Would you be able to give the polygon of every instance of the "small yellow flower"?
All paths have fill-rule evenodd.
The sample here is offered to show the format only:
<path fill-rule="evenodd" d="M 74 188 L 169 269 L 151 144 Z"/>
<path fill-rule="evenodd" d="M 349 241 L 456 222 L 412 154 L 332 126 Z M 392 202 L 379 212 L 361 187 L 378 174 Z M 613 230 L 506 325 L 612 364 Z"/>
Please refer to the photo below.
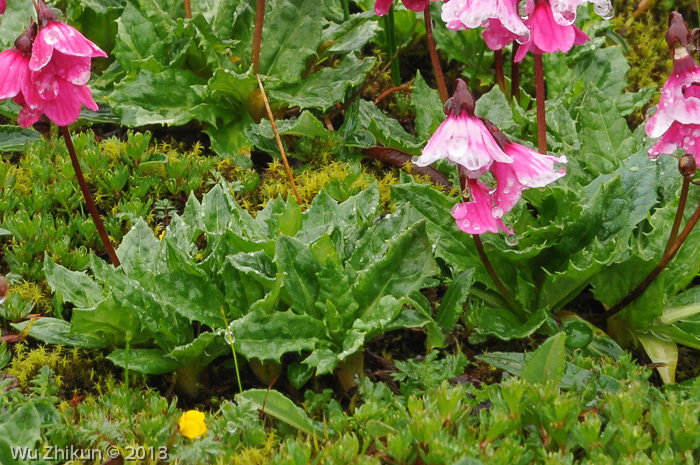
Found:
<path fill-rule="evenodd" d="M 205 413 L 194 410 L 190 410 L 183 413 L 178 422 L 181 434 L 186 437 L 192 439 L 199 437 L 206 433 Z"/>

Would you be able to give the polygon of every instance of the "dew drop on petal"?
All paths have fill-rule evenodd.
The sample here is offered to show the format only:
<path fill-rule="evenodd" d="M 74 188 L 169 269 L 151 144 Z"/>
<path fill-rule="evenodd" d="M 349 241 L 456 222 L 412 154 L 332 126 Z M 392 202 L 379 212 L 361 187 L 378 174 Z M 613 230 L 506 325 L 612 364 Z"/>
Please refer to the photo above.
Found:
<path fill-rule="evenodd" d="M 416 156 L 414 156 L 413 158 L 412 156 L 411 162 L 415 164 L 418 162 L 420 157 Z"/>
<path fill-rule="evenodd" d="M 51 45 L 52 45 L 58 42 L 59 38 L 59 34 L 54 30 L 48 30 L 44 35 L 44 40 L 46 44 Z"/>
<path fill-rule="evenodd" d="M 463 228 L 468 228 L 470 225 L 471 224 L 469 220 L 466 219 L 462 221 L 462 224 Z"/>
<path fill-rule="evenodd" d="M 503 193 L 507 195 L 508 194 L 512 191 L 511 190 L 509 187 L 507 187 L 503 189 Z"/>
<path fill-rule="evenodd" d="M 524 44 L 529 42 L 531 37 L 529 30 L 528 32 L 522 35 L 517 37 L 516 40 L 519 44 Z"/>
<path fill-rule="evenodd" d="M 599 15 L 604 19 L 611 19 L 614 14 L 614 10 L 613 6 L 609 3 L 603 4 L 595 4 L 594 7 L 595 12 Z"/>
<path fill-rule="evenodd" d="M 516 235 L 514 234 L 512 235 L 508 235 L 505 237 L 505 241 L 507 245 L 512 246 L 514 246 L 518 244 L 518 239 Z"/>
<path fill-rule="evenodd" d="M 504 212 L 502 208 L 498 206 L 492 208 L 492 214 L 494 218 L 499 219 L 504 215 Z"/>
<path fill-rule="evenodd" d="M 510 187 L 514 186 L 515 182 L 515 178 L 512 177 L 508 177 L 507 180 L 507 186 Z"/>
<path fill-rule="evenodd" d="M 568 26 L 572 25 L 575 21 L 576 15 L 568 12 L 553 12 L 553 17 L 556 23 L 563 26 Z"/>
<path fill-rule="evenodd" d="M 480 225 L 477 223 L 476 222 L 473 226 L 473 228 L 476 232 L 477 231 L 480 229 Z"/>
<path fill-rule="evenodd" d="M 456 204 L 452 207 L 451 212 L 452 216 L 454 217 L 456 213 L 460 206 L 459 202 L 458 204 Z"/>

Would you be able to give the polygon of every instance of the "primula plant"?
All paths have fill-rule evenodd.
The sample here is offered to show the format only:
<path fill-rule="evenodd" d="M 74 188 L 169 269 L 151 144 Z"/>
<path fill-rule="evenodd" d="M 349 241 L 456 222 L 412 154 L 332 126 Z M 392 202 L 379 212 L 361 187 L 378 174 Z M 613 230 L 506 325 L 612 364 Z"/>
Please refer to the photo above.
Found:
<path fill-rule="evenodd" d="M 671 12 L 669 22 L 643 31 L 647 49 L 634 42 L 644 27 L 638 18 L 668 13 L 668 3 L 631 7 L 603 0 L 187 0 L 41 1 L 0 2 L 0 152 L 0 293 L 0 432 L 0 463 L 21 463 L 12 448 L 51 445 L 105 448 L 116 444 L 125 463 L 125 446 L 150 441 L 174 463 L 234 462 L 293 463 L 679 463 L 700 448 L 693 401 L 699 398 L 698 380 L 672 385 L 697 375 L 681 355 L 700 349 L 700 231 L 697 180 L 700 145 L 700 30 L 695 16 Z M 687 411 L 678 420 L 666 410 L 679 405 Z M 68 378 L 81 365 L 95 371 Z M 650 67 L 666 55 L 668 68 Z M 22 434 L 9 434 L 12 425 L 24 425 Z M 649 359 L 658 375 L 649 382 Z"/>

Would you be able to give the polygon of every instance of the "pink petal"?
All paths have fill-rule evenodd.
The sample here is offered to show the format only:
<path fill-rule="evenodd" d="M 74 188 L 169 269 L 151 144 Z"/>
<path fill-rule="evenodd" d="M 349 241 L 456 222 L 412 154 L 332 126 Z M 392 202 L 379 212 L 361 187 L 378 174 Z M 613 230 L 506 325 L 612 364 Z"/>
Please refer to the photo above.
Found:
<path fill-rule="evenodd" d="M 505 154 L 481 121 L 476 117 L 468 115 L 465 110 L 458 118 L 453 115 L 449 116 L 435 132 L 424 149 L 421 156 L 415 163 L 419 166 L 426 166 L 440 159 L 448 158 L 451 162 L 461 165 L 470 172 L 477 172 L 486 168 L 494 161 L 508 163 L 512 162 L 512 158 Z"/>
<path fill-rule="evenodd" d="M 555 21 L 548 1 L 539 0 L 532 15 L 527 22 L 532 35 L 532 41 L 541 51 L 549 53 L 558 51 L 567 52 L 574 46 L 575 34 L 573 26 L 562 26 Z"/>
<path fill-rule="evenodd" d="M 463 232 L 471 234 L 481 234 L 485 232 L 497 233 L 499 229 L 510 233 L 500 218 L 504 214 L 500 207 L 494 208 L 491 199 L 488 188 L 485 184 L 478 180 L 472 179 L 468 179 L 468 185 L 472 199 L 472 201 L 457 204 L 452 210 L 452 216 L 455 218 L 456 224 Z"/>
<path fill-rule="evenodd" d="M 484 40 L 487 46 L 492 50 L 501 50 L 518 38 L 518 36 L 504 27 L 498 19 L 490 19 L 488 22 L 488 26 L 483 29 L 482 34 Z M 523 41 L 527 43 L 527 40 Z"/>
<path fill-rule="evenodd" d="M 83 105 L 89 109 L 93 111 L 98 111 L 98 107 L 97 103 L 93 99 L 91 91 L 88 86 L 84 85 L 80 86 L 76 86 L 78 98 Z"/>
<path fill-rule="evenodd" d="M 700 69 L 691 56 L 682 48 L 680 52 L 676 52 L 676 58 L 673 63 L 673 70 L 662 90 L 661 97 L 656 113 L 650 117 L 645 127 L 646 132 L 649 137 L 656 138 L 660 137 L 670 128 L 674 121 L 686 124 L 693 124 L 700 121 L 700 98 L 696 97 L 696 87 L 700 82 Z"/>
<path fill-rule="evenodd" d="M 107 57 L 106 53 L 86 38 L 78 31 L 74 28 L 66 24 L 58 22 L 50 21 L 48 25 L 40 29 L 34 43 L 30 67 L 32 70 L 37 71 L 44 67 L 51 59 L 54 49 L 66 55 L 70 55 L 76 57 Z"/>
<path fill-rule="evenodd" d="M 502 217 L 505 212 L 510 211 L 522 196 L 522 191 L 525 187 L 519 182 L 516 172 L 512 164 L 495 163 L 491 166 L 491 170 L 497 183 L 497 188 L 495 194 L 495 203 L 501 210 L 497 211 Z"/>
<path fill-rule="evenodd" d="M 376 0 L 374 10 L 375 8 L 375 14 L 378 16 L 382 16 L 388 13 L 389 10 L 392 4 L 393 0 Z"/>
<path fill-rule="evenodd" d="M 555 163 L 564 164 L 568 162 L 566 156 L 555 157 L 555 156 L 541 154 L 529 148 L 519 144 L 507 142 L 506 144 L 506 153 L 513 158 L 513 163 L 510 165 L 518 181 L 527 188 L 534 188 L 543 187 L 551 183 L 565 175 L 567 169 L 563 168 L 555 171 Z"/>
<path fill-rule="evenodd" d="M 424 11 L 429 4 L 429 0 L 403 0 L 403 4 L 409 9 L 413 11 L 420 12 Z"/>
<path fill-rule="evenodd" d="M 18 116 L 18 123 L 21 127 L 26 128 L 30 127 L 38 121 L 42 114 L 42 109 L 32 109 L 28 107 L 23 107 Z"/>
<path fill-rule="evenodd" d="M 0 53 L 0 69 L 3 70 L 0 74 L 0 100 L 11 98 L 15 96 L 20 92 L 22 84 L 28 79 L 29 70 L 28 65 L 29 60 L 23 56 L 22 51 L 9 49 Z"/>
<path fill-rule="evenodd" d="M 78 118 L 81 108 L 83 94 L 80 88 L 85 86 L 77 86 L 66 81 L 58 76 L 57 80 L 59 85 L 59 92 L 56 98 L 45 102 L 44 107 L 44 112 L 51 121 L 60 126 L 66 126 L 75 122 Z"/>
<path fill-rule="evenodd" d="M 4 14 L 6 9 L 6 0 L 0 0 L 0 14 Z"/>
<path fill-rule="evenodd" d="M 700 163 L 700 124 L 691 124 L 687 125 L 675 121 L 671 126 L 657 142 L 654 146 L 649 149 L 648 153 L 651 160 L 655 160 L 661 155 L 672 155 L 679 149 L 694 156 L 696 163 Z"/>

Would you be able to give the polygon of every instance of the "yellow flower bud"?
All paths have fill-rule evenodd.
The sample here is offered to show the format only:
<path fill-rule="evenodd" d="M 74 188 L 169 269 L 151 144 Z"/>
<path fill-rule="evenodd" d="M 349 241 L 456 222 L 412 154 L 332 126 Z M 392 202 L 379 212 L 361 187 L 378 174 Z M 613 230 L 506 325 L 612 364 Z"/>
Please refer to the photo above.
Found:
<path fill-rule="evenodd" d="M 199 437 L 206 433 L 205 413 L 194 410 L 190 410 L 183 413 L 178 422 L 181 434 L 186 437 L 192 439 Z"/>

